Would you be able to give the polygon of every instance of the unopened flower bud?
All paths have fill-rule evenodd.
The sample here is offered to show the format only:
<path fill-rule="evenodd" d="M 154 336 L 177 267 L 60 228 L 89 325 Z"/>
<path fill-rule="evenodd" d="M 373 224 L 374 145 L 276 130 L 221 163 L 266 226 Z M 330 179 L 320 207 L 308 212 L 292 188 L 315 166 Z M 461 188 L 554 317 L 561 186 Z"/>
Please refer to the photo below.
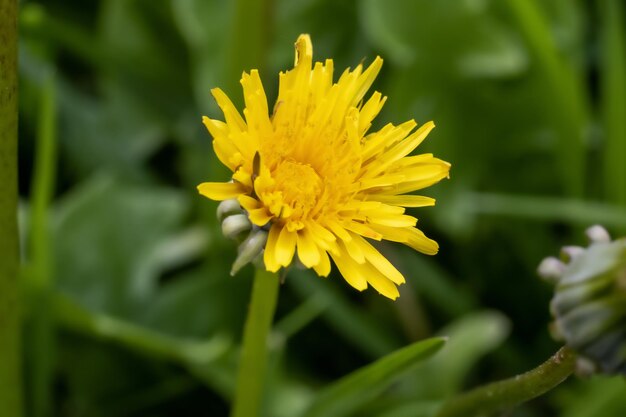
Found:
<path fill-rule="evenodd" d="M 228 239 L 238 240 L 242 238 L 242 236 L 252 228 L 252 224 L 248 218 L 246 214 L 236 214 L 225 217 L 222 223 L 222 232 Z"/>
<path fill-rule="evenodd" d="M 238 255 L 231 268 L 231 275 L 235 275 L 240 269 L 249 263 L 254 262 L 262 253 L 266 243 L 268 235 L 266 231 L 259 228 L 254 228 L 250 234 L 239 246 L 238 251 Z"/>
<path fill-rule="evenodd" d="M 228 216 L 236 214 L 243 214 L 244 210 L 241 207 L 239 202 L 235 199 L 228 199 L 230 200 L 225 200 L 220 203 L 217 208 L 217 216 L 219 221 L 222 222 Z"/>
<path fill-rule="evenodd" d="M 595 226 L 587 230 L 587 235 L 592 242 L 588 248 L 581 250 L 569 250 L 571 260 L 564 267 L 562 273 L 556 274 L 558 267 L 554 261 L 544 260 L 539 269 L 558 279 L 554 296 L 551 302 L 551 311 L 554 317 L 553 329 L 557 337 L 562 340 L 579 354 L 587 372 L 592 364 L 597 371 L 609 374 L 626 374 L 626 284 L 626 239 L 611 241 L 605 229 L 599 226 Z"/>
<path fill-rule="evenodd" d="M 607 243 L 611 241 L 610 235 L 606 229 L 602 226 L 598 225 L 593 225 L 595 226 L 590 227 L 586 230 L 586 234 L 589 239 L 592 243 Z"/>
<path fill-rule="evenodd" d="M 566 261 L 570 261 L 576 258 L 581 255 L 585 252 L 585 248 L 578 246 L 564 246 L 561 250 L 561 257 L 565 259 Z"/>
<path fill-rule="evenodd" d="M 564 263 L 555 257 L 548 257 L 543 259 L 538 268 L 538 274 L 543 278 L 550 281 L 558 281 L 564 271 L 566 267 Z"/>

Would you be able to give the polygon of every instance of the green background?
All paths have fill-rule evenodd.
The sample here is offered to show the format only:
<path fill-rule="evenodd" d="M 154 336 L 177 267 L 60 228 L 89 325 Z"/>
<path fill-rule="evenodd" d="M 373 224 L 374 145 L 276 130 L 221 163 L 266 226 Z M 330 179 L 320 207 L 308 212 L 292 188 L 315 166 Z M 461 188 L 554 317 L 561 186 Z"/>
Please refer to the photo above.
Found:
<path fill-rule="evenodd" d="M 389 243 L 380 248 L 408 278 L 395 304 L 371 290 L 358 294 L 334 271 L 327 280 L 306 271 L 291 270 L 280 290 L 264 416 L 299 416 L 331 382 L 411 342 L 437 334 L 452 336 L 445 348 L 431 360 L 404 370 L 392 383 L 364 388 L 352 405 L 324 410 L 315 415 L 379 417 L 430 416 L 440 401 L 461 390 L 528 370 L 543 361 L 560 346 L 548 336 L 550 285 L 536 277 L 536 265 L 565 244 L 585 244 L 583 229 L 599 221 L 617 237 L 626 231 L 626 7 L 622 1 L 524 0 L 272 0 L 260 1 L 146 0 L 20 1 L 20 222 L 23 244 L 25 401 L 28 416 L 227 416 L 240 338 L 251 286 L 252 269 L 248 267 L 234 278 L 227 275 L 236 254 L 235 245 L 222 237 L 215 216 L 216 203 L 196 195 L 199 182 L 228 180 L 227 172 L 216 160 L 200 116 L 222 117 L 208 91 L 220 85 L 238 104 L 242 102 L 238 79 L 243 69 L 259 68 L 271 102 L 276 95 L 278 72 L 293 66 L 293 44 L 299 33 L 311 33 L 315 60 L 334 59 L 337 72 L 382 55 L 385 65 L 374 87 L 389 98 L 374 127 L 415 119 L 419 124 L 434 119 L 437 127 L 418 151 L 431 152 L 452 163 L 451 178 L 424 192 L 438 199 L 435 208 L 413 209 L 421 229 L 440 243 L 440 253 L 432 258 Z M 548 395 L 518 408 L 508 416 L 616 417 L 626 415 L 626 385 L 622 379 L 571 380 Z"/>

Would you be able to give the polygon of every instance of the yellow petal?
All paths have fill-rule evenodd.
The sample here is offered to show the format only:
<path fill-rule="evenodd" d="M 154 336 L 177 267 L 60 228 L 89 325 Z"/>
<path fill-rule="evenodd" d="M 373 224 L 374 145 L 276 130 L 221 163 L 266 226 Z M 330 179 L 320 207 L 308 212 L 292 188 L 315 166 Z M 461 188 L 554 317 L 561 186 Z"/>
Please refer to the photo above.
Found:
<path fill-rule="evenodd" d="M 367 260 L 379 271 L 390 280 L 397 284 L 401 284 L 405 282 L 403 275 L 375 248 L 371 244 L 361 237 L 355 235 L 354 238 L 356 244 L 360 246 Z"/>
<path fill-rule="evenodd" d="M 355 288 L 361 291 L 367 288 L 368 283 L 373 287 L 381 294 L 393 300 L 395 300 L 399 295 L 396 285 L 379 271 L 374 266 L 367 262 L 362 264 L 357 263 L 342 250 L 337 254 L 331 254 L 339 270 L 346 281 Z"/>
<path fill-rule="evenodd" d="M 313 51 L 312 43 L 309 34 L 301 34 L 297 39 L 295 45 L 296 51 L 294 63 L 294 66 L 303 65 L 310 69 L 312 59 Z"/>
<path fill-rule="evenodd" d="M 359 119 L 359 132 L 361 136 L 364 135 L 371 125 L 372 121 L 381 110 L 387 98 L 382 96 L 379 92 L 375 92 L 362 107 L 360 110 Z"/>
<path fill-rule="evenodd" d="M 425 234 L 421 230 L 414 228 L 409 228 L 408 231 L 409 238 L 406 244 L 410 247 L 422 253 L 430 255 L 434 255 L 438 252 L 439 246 L 437 242 L 425 236 Z"/>
<path fill-rule="evenodd" d="M 378 131 L 370 134 L 365 138 L 365 142 L 363 146 L 362 154 L 365 161 L 370 161 L 363 165 L 369 169 L 376 165 L 376 159 L 370 159 L 374 156 L 381 153 L 386 149 L 405 138 L 418 125 L 413 119 L 395 127 L 392 123 L 386 125 Z"/>
<path fill-rule="evenodd" d="M 289 266 L 293 258 L 295 251 L 297 239 L 297 233 L 295 232 L 289 231 L 287 227 L 282 227 L 276 243 L 276 250 L 275 254 L 276 260 L 279 264 L 285 267 Z"/>
<path fill-rule="evenodd" d="M 240 202 L 241 207 L 247 211 L 249 211 L 257 209 L 260 207 L 262 207 L 262 203 L 260 201 L 253 197 L 248 195 L 240 195 L 238 198 L 239 204 Z"/>
<path fill-rule="evenodd" d="M 362 236 L 372 239 L 377 240 L 381 240 L 383 237 L 383 235 L 375 230 L 373 228 L 361 223 L 353 221 L 350 221 L 345 223 L 344 227 L 348 230 L 352 231 Z"/>
<path fill-rule="evenodd" d="M 331 256 L 342 276 L 351 286 L 360 291 L 367 289 L 367 279 L 362 275 L 357 263 L 353 261 L 347 253 L 339 251 L 338 253 L 332 254 L 331 252 Z"/>
<path fill-rule="evenodd" d="M 429 197 L 416 195 L 381 195 L 377 194 L 371 197 L 380 202 L 392 205 L 407 207 L 414 207 L 435 206 L 435 199 Z"/>
<path fill-rule="evenodd" d="M 383 61 L 378 55 L 367 69 L 361 74 L 357 82 L 357 88 L 356 93 L 351 104 L 354 105 L 361 101 L 367 91 L 371 86 L 379 73 L 382 67 Z"/>
<path fill-rule="evenodd" d="M 252 188 L 252 181 L 250 173 L 243 169 L 243 167 L 240 167 L 240 168 L 236 170 L 232 177 L 234 181 L 243 184 L 248 188 Z"/>
<path fill-rule="evenodd" d="M 319 262 L 315 265 L 313 267 L 314 270 L 319 276 L 326 277 L 328 276 L 331 270 L 331 266 L 329 256 L 326 251 L 320 251 L 320 257 Z"/>
<path fill-rule="evenodd" d="M 365 262 L 365 256 L 359 245 L 355 243 L 352 238 L 348 240 L 342 240 L 340 246 L 343 250 L 349 254 L 349 255 L 356 263 L 361 264 Z"/>
<path fill-rule="evenodd" d="M 365 264 L 368 268 L 367 275 L 368 279 L 368 283 L 381 294 L 388 298 L 394 300 L 399 297 L 399 292 L 395 284 L 389 279 L 383 275 L 371 265 Z"/>
<path fill-rule="evenodd" d="M 282 228 L 279 224 L 274 224 L 270 229 L 264 252 L 264 263 L 267 270 L 271 272 L 276 272 L 280 269 L 280 265 L 277 260 L 276 253 L 276 249 L 278 238 Z"/>
<path fill-rule="evenodd" d="M 311 268 L 319 263 L 320 259 L 320 252 L 318 247 L 311 233 L 306 229 L 302 229 L 297 234 L 297 248 L 298 256 L 303 265 L 307 267 L 307 268 Z"/>
<path fill-rule="evenodd" d="M 371 227 L 382 235 L 384 239 L 402 243 L 424 254 L 433 255 L 437 253 L 439 247 L 437 242 L 425 236 L 421 230 L 412 227 L 406 228 L 400 228 L 378 225 L 371 225 Z"/>
<path fill-rule="evenodd" d="M 401 172 L 405 175 L 406 182 L 410 182 L 437 178 L 436 181 L 443 178 L 447 177 L 450 170 L 450 165 L 446 163 L 437 163 L 435 162 L 431 164 L 421 164 L 414 167 L 404 167 Z"/>
<path fill-rule="evenodd" d="M 415 226 L 417 222 L 417 218 L 407 215 L 387 215 L 382 214 L 378 215 L 374 215 L 368 216 L 368 222 L 374 224 L 378 224 L 386 226 L 397 227 L 411 227 Z"/>
<path fill-rule="evenodd" d="M 392 162 L 401 158 L 407 155 L 420 145 L 430 132 L 435 126 L 433 122 L 430 121 L 421 126 L 419 129 L 385 153 L 380 158 L 381 162 L 391 161 Z"/>
<path fill-rule="evenodd" d="M 199 193 L 213 200 L 220 201 L 238 197 L 238 196 L 247 192 L 246 188 L 242 184 L 236 183 L 205 182 L 197 186 Z"/>
<path fill-rule="evenodd" d="M 228 97 L 222 90 L 218 88 L 211 89 L 211 91 L 218 105 L 223 112 L 226 120 L 226 123 L 231 130 L 236 131 L 246 131 L 246 126 L 245 122 L 230 99 Z"/>
<path fill-rule="evenodd" d="M 273 217 L 267 210 L 265 207 L 260 207 L 260 208 L 248 211 L 248 216 L 251 222 L 256 225 L 260 227 L 264 226 L 269 222 L 270 222 Z"/>
<path fill-rule="evenodd" d="M 363 178 L 356 182 L 353 186 L 354 191 L 361 191 L 377 187 L 390 187 L 402 182 L 406 180 L 406 176 L 401 172 L 397 173 L 383 175 L 375 178 Z"/>
<path fill-rule="evenodd" d="M 338 222 L 334 221 L 329 221 L 327 225 L 334 234 L 341 239 L 345 241 L 351 240 L 351 236 L 349 232 L 341 225 Z"/>

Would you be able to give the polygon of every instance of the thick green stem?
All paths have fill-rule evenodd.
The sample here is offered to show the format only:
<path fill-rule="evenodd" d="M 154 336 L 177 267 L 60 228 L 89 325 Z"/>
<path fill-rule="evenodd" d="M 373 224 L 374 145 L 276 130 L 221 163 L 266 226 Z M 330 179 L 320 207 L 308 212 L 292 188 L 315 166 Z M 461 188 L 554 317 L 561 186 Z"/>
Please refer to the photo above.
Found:
<path fill-rule="evenodd" d="M 480 387 L 451 399 L 437 412 L 436 417 L 467 417 L 488 416 L 496 412 L 508 409 L 546 393 L 564 381 L 575 369 L 576 356 L 574 352 L 564 346 L 548 360 L 533 370 L 509 379 L 503 380 Z"/>
<path fill-rule="evenodd" d="M 626 164 L 624 164 L 624 155 L 626 155 L 626 120 L 624 116 L 626 112 L 626 30 L 624 20 L 624 14 L 625 8 L 622 0 L 605 0 L 600 2 L 602 21 L 601 29 L 602 53 L 601 92 L 604 130 L 605 136 L 604 160 L 605 174 L 605 191 L 606 199 L 626 207 Z"/>
<path fill-rule="evenodd" d="M 19 287 L 18 276 L 19 250 L 17 226 L 17 56 L 17 0 L 0 0 L 0 409 L 3 417 L 19 417 L 22 413 L 20 368 L 21 370 L 20 339 Z"/>
<path fill-rule="evenodd" d="M 237 0 L 233 2 L 234 10 L 232 29 L 225 69 L 225 81 L 226 91 L 231 93 L 232 98 L 236 105 L 242 105 L 241 94 L 235 94 L 240 88 L 239 83 L 242 72 L 254 69 L 263 69 L 270 36 L 269 28 L 271 27 L 273 0 Z"/>
<path fill-rule="evenodd" d="M 268 347 L 268 338 L 275 310 L 278 293 L 279 281 L 277 275 L 257 268 L 254 280 L 250 305 L 245 325 L 236 389 L 231 417 L 253 417 L 258 415 L 262 404 L 262 397 L 267 365 Z"/>

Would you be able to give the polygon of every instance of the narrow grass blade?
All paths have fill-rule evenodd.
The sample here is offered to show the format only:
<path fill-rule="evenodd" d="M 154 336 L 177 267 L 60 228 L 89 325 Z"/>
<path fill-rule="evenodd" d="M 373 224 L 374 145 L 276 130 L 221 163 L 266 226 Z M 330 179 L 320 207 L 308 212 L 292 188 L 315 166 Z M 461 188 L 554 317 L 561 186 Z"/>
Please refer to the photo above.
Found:
<path fill-rule="evenodd" d="M 511 0 L 504 3 L 516 20 L 520 30 L 542 74 L 546 91 L 545 96 L 550 109 L 550 116 L 554 118 L 555 127 L 558 138 L 558 147 L 556 151 L 556 160 L 561 176 L 563 187 L 569 196 L 582 196 L 585 183 L 585 142 L 583 136 L 589 120 L 589 105 L 582 81 L 574 68 L 563 60 L 559 51 L 547 19 L 540 7 L 537 0 Z"/>
<path fill-rule="evenodd" d="M 433 338 L 418 342 L 396 351 L 382 358 L 370 365 L 364 367 L 344 377 L 321 391 L 310 408 L 304 413 L 303 417 L 335 417 L 348 415 L 374 398 L 386 389 L 400 377 L 408 372 L 416 365 L 432 356 L 444 346 L 446 338 Z"/>

